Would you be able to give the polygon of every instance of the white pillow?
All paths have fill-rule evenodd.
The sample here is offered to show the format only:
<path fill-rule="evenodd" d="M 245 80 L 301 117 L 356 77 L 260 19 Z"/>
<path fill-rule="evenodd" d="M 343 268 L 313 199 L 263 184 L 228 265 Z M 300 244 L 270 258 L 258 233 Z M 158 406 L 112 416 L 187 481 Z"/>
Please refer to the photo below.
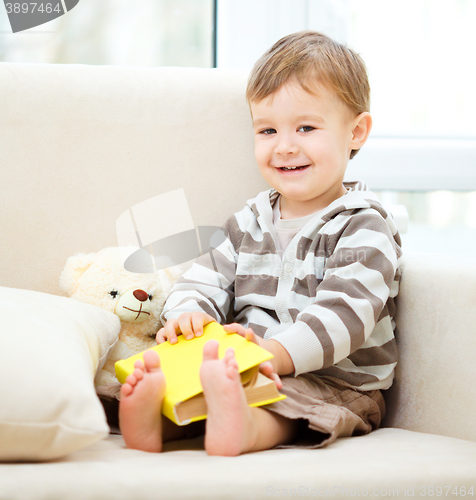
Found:
<path fill-rule="evenodd" d="M 101 368 L 118 339 L 120 324 L 119 318 L 111 312 L 68 298 L 32 291 L 0 287 L 0 461 L 33 461 L 55 459 L 87 446 L 107 436 L 109 430 L 103 408 L 95 392 L 94 379 L 97 370 Z"/>

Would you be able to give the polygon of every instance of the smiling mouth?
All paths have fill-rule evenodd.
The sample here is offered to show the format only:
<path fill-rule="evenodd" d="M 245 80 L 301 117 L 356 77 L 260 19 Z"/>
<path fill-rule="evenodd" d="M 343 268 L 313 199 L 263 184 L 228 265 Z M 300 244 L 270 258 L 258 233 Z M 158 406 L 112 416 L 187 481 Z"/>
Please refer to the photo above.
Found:
<path fill-rule="evenodd" d="M 305 165 L 303 166 L 283 167 L 279 167 L 279 170 L 283 171 L 287 171 L 302 170 L 308 167 L 310 165 Z"/>

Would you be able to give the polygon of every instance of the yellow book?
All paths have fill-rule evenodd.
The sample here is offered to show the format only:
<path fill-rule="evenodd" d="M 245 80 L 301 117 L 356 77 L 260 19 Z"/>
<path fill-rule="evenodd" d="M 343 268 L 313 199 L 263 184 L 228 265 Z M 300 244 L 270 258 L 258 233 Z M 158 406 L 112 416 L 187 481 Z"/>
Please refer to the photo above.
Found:
<path fill-rule="evenodd" d="M 279 393 L 274 382 L 259 372 L 259 364 L 274 357 L 271 353 L 252 342 L 237 334 L 227 333 L 220 324 L 214 322 L 206 325 L 203 330 L 203 335 L 187 341 L 183 335 L 178 335 L 176 345 L 165 342 L 150 349 L 155 351 L 159 354 L 162 369 L 166 379 L 166 390 L 161 412 L 171 420 L 178 425 L 185 425 L 195 421 L 205 419 L 207 414 L 206 404 L 200 380 L 199 372 L 203 357 L 203 348 L 205 343 L 213 338 L 219 341 L 219 359 L 223 357 L 227 348 L 233 347 L 238 365 L 245 393 L 249 406 L 260 406 L 283 400 L 286 396 Z M 116 376 L 120 383 L 124 383 L 128 375 L 134 371 L 134 363 L 139 359 L 143 360 L 143 352 L 115 363 Z"/>

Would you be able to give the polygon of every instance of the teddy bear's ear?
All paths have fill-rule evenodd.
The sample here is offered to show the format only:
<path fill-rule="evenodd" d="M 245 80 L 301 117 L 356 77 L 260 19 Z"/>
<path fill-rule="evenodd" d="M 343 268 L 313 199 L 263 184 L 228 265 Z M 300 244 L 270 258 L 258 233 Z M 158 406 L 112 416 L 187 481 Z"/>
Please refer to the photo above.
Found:
<path fill-rule="evenodd" d="M 60 288 L 70 297 L 75 292 L 79 285 L 79 280 L 82 275 L 94 262 L 96 254 L 94 253 L 87 254 L 83 253 L 78 253 L 73 256 L 68 258 L 59 279 Z"/>

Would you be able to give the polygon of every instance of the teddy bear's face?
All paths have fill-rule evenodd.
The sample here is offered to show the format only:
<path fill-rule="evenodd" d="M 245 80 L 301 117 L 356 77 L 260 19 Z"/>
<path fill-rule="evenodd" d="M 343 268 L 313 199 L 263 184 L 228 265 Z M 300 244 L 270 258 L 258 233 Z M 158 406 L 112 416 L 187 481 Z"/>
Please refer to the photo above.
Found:
<path fill-rule="evenodd" d="M 151 314 L 151 303 L 153 296 L 140 288 L 133 288 L 126 291 L 120 295 L 120 298 L 116 305 L 114 312 L 119 316 L 121 320 L 137 323 L 141 323 L 149 318 Z M 114 290 L 108 294 L 116 296 L 120 293 Z"/>
<path fill-rule="evenodd" d="M 84 262 L 72 259 L 63 272 L 62 277 L 62 286 L 68 293 L 70 297 L 102 308 L 118 315 L 125 327 L 129 323 L 134 324 L 133 330 L 135 334 L 153 338 L 161 325 L 159 317 L 164 305 L 166 296 L 169 290 L 164 290 L 158 274 L 152 273 L 134 273 L 126 271 L 123 266 L 123 256 L 118 248 L 109 248 L 94 254 L 83 256 Z M 68 277 L 75 283 L 67 289 Z"/>
<path fill-rule="evenodd" d="M 94 264 L 84 272 L 79 281 L 79 287 L 71 296 L 72 298 L 95 305 L 118 315 L 122 322 L 136 323 L 135 331 L 144 333 L 154 337 L 159 325 L 159 316 L 165 301 L 165 296 L 154 274 L 137 274 L 118 269 L 112 269 L 98 264 Z"/>

